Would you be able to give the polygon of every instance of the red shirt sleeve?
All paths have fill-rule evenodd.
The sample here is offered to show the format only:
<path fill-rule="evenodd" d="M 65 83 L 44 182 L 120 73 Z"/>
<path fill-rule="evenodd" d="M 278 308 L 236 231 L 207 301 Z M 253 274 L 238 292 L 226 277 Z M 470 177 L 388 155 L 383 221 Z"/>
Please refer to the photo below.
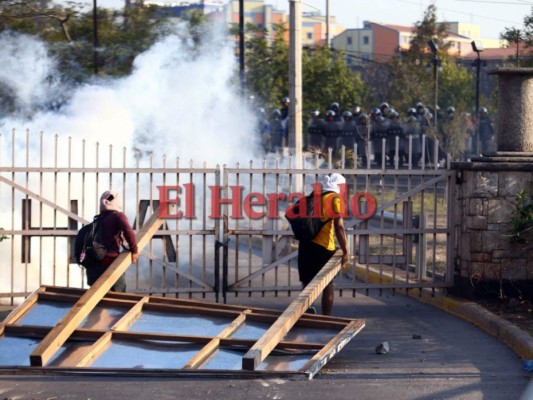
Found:
<path fill-rule="evenodd" d="M 124 237 L 128 244 L 129 249 L 133 253 L 137 253 L 138 251 L 136 237 L 134 232 L 131 227 L 125 214 L 121 212 L 117 212 L 117 223 L 118 227 L 123 233 Z"/>

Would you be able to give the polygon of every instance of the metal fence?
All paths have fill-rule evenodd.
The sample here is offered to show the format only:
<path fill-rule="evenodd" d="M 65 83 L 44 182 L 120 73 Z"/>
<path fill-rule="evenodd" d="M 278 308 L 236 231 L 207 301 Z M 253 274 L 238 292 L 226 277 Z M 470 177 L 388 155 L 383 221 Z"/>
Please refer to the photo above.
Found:
<path fill-rule="evenodd" d="M 188 162 L 186 166 L 179 160 L 112 147 L 105 148 L 69 138 L 13 132 L 9 137 L 0 136 L 0 255 L 0 301 L 16 303 L 41 285 L 86 287 L 84 272 L 75 262 L 73 255 L 74 238 L 79 228 L 97 214 L 99 194 L 111 187 L 121 194 L 124 210 L 135 230 L 141 227 L 147 216 L 159 208 L 170 215 L 165 224 L 142 253 L 139 262 L 127 271 L 128 292 L 195 297 L 213 296 L 218 300 L 221 296 L 271 292 L 287 294 L 300 289 L 296 265 L 297 248 L 283 214 L 288 202 L 281 194 L 299 192 L 310 193 L 312 183 L 319 182 L 324 174 L 339 172 L 347 176 L 349 199 L 365 192 L 376 199 L 377 211 L 371 219 L 356 218 L 353 214 L 345 220 L 352 256 L 350 268 L 335 279 L 337 289 L 352 291 L 389 287 L 396 288 L 445 287 L 451 285 L 453 231 L 448 208 L 454 192 L 453 172 L 446 166 L 428 165 L 423 153 L 419 165 L 414 166 L 409 153 L 409 162 L 401 168 L 397 162 L 390 168 L 369 162 L 363 167 L 356 158 L 348 160 L 344 148 L 337 160 L 331 152 L 325 158 L 307 153 L 300 168 L 294 168 L 294 162 L 288 154 L 267 155 L 262 161 L 234 167 L 209 167 Z M 366 205 L 361 195 L 356 205 L 363 210 Z M 167 201 L 178 207 L 170 211 L 166 206 Z M 181 218 L 175 218 L 175 212 L 182 212 Z"/>
<path fill-rule="evenodd" d="M 359 290 L 391 288 L 399 289 L 451 287 L 453 230 L 448 209 L 454 190 L 454 173 L 447 168 L 397 168 L 386 169 L 366 168 L 330 168 L 336 163 L 330 158 L 326 161 L 317 161 L 317 165 L 307 164 L 308 169 L 286 168 L 250 165 L 245 168 L 227 168 L 222 172 L 225 187 L 242 187 L 241 200 L 254 193 L 256 199 L 285 199 L 284 194 L 298 192 L 311 193 L 313 183 L 320 182 L 323 175 L 335 172 L 341 173 L 347 178 L 348 190 L 346 197 L 351 204 L 353 198 L 359 210 L 350 207 L 350 214 L 345 220 L 352 258 L 349 268 L 336 278 L 335 283 L 338 290 L 347 290 L 354 294 Z M 268 291 L 290 293 L 301 289 L 297 271 L 297 244 L 282 212 L 288 206 L 288 201 L 278 201 L 276 211 L 268 210 L 263 218 L 235 218 L 230 204 L 225 208 L 225 227 L 223 231 L 228 261 L 223 273 L 225 293 L 264 293 Z M 368 205 L 363 192 L 376 200 L 376 211 L 372 218 L 357 218 Z"/>

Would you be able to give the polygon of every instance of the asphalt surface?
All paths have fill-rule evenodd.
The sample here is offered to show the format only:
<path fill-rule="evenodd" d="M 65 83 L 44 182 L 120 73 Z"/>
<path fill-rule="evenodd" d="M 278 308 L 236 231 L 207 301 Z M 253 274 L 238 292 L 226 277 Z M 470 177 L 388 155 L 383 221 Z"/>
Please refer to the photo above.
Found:
<path fill-rule="evenodd" d="M 310 400 L 371 399 L 420 400 L 439 399 L 528 400 L 533 399 L 533 390 L 527 389 L 533 374 L 522 370 L 523 360 L 507 346 L 475 326 L 441 310 L 408 297 L 384 291 L 382 297 L 377 294 L 335 297 L 334 315 L 366 320 L 366 327 L 311 380 L 260 379 L 139 378 L 33 375 L 0 375 L 0 399 L 246 399 L 303 399 Z M 292 300 L 286 297 L 268 298 L 242 296 L 228 298 L 228 303 L 282 309 Z M 385 341 L 390 344 L 389 354 L 376 354 L 375 347 Z"/>

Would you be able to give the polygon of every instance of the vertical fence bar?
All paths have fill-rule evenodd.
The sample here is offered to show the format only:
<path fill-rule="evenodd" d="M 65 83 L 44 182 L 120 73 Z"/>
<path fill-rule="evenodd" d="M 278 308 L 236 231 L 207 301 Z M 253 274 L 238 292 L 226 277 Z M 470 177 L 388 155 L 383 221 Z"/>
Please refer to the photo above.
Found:
<path fill-rule="evenodd" d="M 11 293 L 15 292 L 15 237 L 12 233 L 11 238 L 11 262 L 10 279 L 10 283 Z M 15 230 L 15 219 L 14 221 L 15 213 L 15 190 L 12 186 L 11 193 L 11 230 Z M 16 165 L 15 156 L 15 148 L 16 132 L 13 128 L 12 133 L 12 163 L 13 171 L 11 175 L 14 182 L 15 180 L 15 174 L 14 169 Z M 11 301 L 11 305 L 13 305 L 13 299 L 12 297 Z"/>
<path fill-rule="evenodd" d="M 24 259 L 24 293 L 28 293 L 28 272 L 29 264 L 31 257 L 30 250 L 31 252 L 31 239 L 29 236 L 26 242 L 26 246 L 22 246 L 25 250 Z M 24 197 L 27 206 L 26 210 L 27 214 L 23 216 L 24 224 L 23 222 L 22 228 L 25 230 L 30 229 L 31 225 L 31 201 L 26 193 Z M 29 166 L 29 157 L 30 159 L 29 151 L 30 147 L 29 142 L 30 142 L 29 137 L 30 132 L 28 128 L 26 131 L 26 139 L 25 148 L 26 146 L 25 163 L 27 169 Z M 28 169 L 25 174 L 25 187 L 28 191 L 29 187 L 29 174 Z M 23 243 L 24 245 L 24 238 Z"/>
<path fill-rule="evenodd" d="M 202 230 L 206 231 L 208 229 L 207 222 L 207 171 L 202 174 L 203 183 L 202 184 L 202 198 L 204 199 L 203 203 L 202 214 Z M 203 246 L 202 269 L 202 280 L 207 282 L 207 238 L 205 233 L 202 237 L 203 239 Z M 208 164 L 204 163 L 203 168 L 206 169 Z M 205 299 L 205 291 L 203 296 Z"/>
<path fill-rule="evenodd" d="M 54 174 L 53 197 L 53 202 L 57 205 L 58 174 L 57 169 L 58 171 L 58 136 L 57 133 L 54 137 L 54 153 L 53 151 L 54 159 L 54 165 L 55 169 Z M 53 258 L 52 262 L 53 270 L 53 284 L 57 286 L 57 265 L 56 250 L 57 240 L 55 235 L 53 238 Z M 53 214 L 53 226 L 56 227 L 57 225 L 57 211 L 54 207 Z"/>
<path fill-rule="evenodd" d="M 141 155 L 139 150 L 135 150 L 135 170 L 136 168 L 135 177 L 135 208 L 136 210 L 135 221 L 137 221 L 137 229 L 140 229 L 140 192 L 139 194 L 140 188 L 140 155 Z M 141 288 L 140 287 L 140 268 L 138 262 L 135 269 L 135 284 L 137 289 Z"/>
<path fill-rule="evenodd" d="M 181 256 L 179 249 L 180 235 L 176 235 L 176 243 L 174 247 L 174 251 L 176 254 L 176 268 L 179 268 Z M 176 186 L 180 186 L 181 181 L 180 166 L 180 158 L 176 156 Z M 176 273 L 174 280 L 174 285 L 178 288 L 180 287 L 181 279 L 180 275 Z M 175 219 L 176 230 L 179 230 L 181 221 L 179 219 Z M 179 297 L 179 291 L 176 296 Z"/>
<path fill-rule="evenodd" d="M 162 252 L 161 261 L 161 282 L 162 290 L 165 290 L 167 286 L 166 284 L 167 276 L 167 262 L 168 260 L 166 250 L 166 245 L 168 236 L 163 235 L 161 236 L 156 236 L 161 238 L 161 254 Z M 161 183 L 163 187 L 166 187 L 166 172 L 164 172 L 166 169 L 166 156 L 164 153 L 162 156 L 162 165 L 163 169 L 162 176 L 162 181 Z M 166 221 L 160 229 L 168 229 L 168 224 Z M 162 205 L 159 201 L 159 210 L 161 210 Z M 176 271 L 178 270 L 178 266 L 176 264 Z M 164 297 L 167 294 L 163 293 Z"/>
<path fill-rule="evenodd" d="M 229 260 L 228 259 L 229 233 L 229 214 L 228 216 L 229 207 L 228 203 L 224 203 L 222 207 L 223 209 L 223 258 L 222 265 L 223 269 L 222 278 L 222 284 L 223 300 L 225 304 L 227 301 L 228 279 L 228 264 Z M 229 178 L 227 168 L 225 164 L 223 167 L 223 193 L 225 198 L 228 198 L 229 192 Z M 235 269 L 235 275 L 237 272 Z"/>
<path fill-rule="evenodd" d="M 71 172 L 70 170 L 72 166 L 72 141 L 71 137 L 68 137 L 67 163 L 69 172 L 67 174 L 67 201 L 69 206 L 69 210 L 72 211 L 71 200 L 72 196 L 71 185 L 72 184 L 71 179 Z M 67 252 L 66 275 L 67 273 L 66 280 L 66 285 L 70 287 L 70 241 L 68 236 L 67 241 Z M 70 218 L 68 220 L 70 223 Z"/>
<path fill-rule="evenodd" d="M 86 204 L 85 198 L 86 192 L 86 174 L 85 170 L 86 164 L 86 142 L 84 138 L 82 141 L 82 159 L 81 167 L 82 165 L 81 182 L 81 210 L 80 208 L 81 215 L 86 215 L 86 208 L 85 210 Z M 85 275 L 82 268 L 80 268 L 80 272 L 82 283 L 82 287 L 84 287 L 85 281 Z"/>

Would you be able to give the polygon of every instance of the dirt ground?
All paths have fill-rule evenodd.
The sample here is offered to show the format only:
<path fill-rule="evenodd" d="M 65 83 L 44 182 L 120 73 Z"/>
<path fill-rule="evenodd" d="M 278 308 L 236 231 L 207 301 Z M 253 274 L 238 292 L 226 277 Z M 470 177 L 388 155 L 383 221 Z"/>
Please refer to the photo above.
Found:
<path fill-rule="evenodd" d="M 476 303 L 498 316 L 505 319 L 533 336 L 533 302 L 528 300 L 519 300 L 513 298 L 509 300 L 502 300 L 494 298 L 495 299 L 482 299 L 474 300 Z"/>

